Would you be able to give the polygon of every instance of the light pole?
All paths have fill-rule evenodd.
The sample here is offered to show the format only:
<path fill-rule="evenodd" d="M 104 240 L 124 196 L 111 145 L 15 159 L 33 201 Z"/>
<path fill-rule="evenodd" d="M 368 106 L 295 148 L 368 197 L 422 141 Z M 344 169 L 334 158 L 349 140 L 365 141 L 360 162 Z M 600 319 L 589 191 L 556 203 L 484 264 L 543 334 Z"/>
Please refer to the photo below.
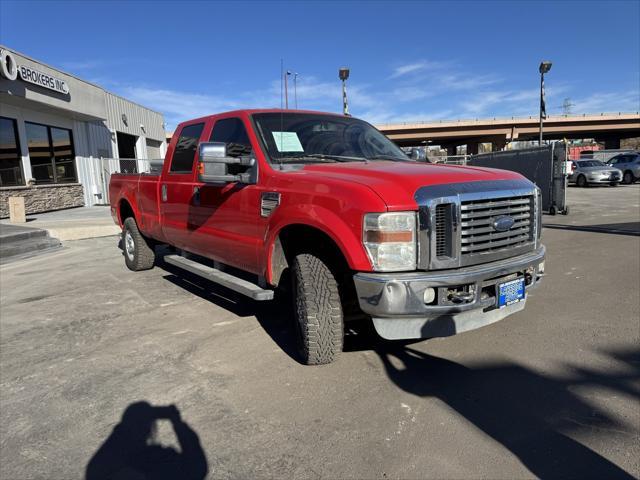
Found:
<path fill-rule="evenodd" d="M 346 89 L 346 81 L 349 77 L 350 70 L 346 67 L 341 67 L 339 70 L 339 77 L 342 82 L 342 86 L 343 108 L 343 115 L 349 115 L 347 96 Z"/>
<path fill-rule="evenodd" d="M 544 61 L 540 63 L 539 70 L 541 76 L 540 91 L 540 122 L 539 141 L 539 145 L 542 146 L 543 138 L 543 120 L 546 119 L 545 90 L 544 92 L 544 74 L 549 72 L 551 68 L 552 63 L 548 61 Z"/>
<path fill-rule="evenodd" d="M 298 74 L 296 71 L 294 74 L 294 95 L 295 107 L 296 111 L 298 109 L 297 90 L 297 80 Z"/>

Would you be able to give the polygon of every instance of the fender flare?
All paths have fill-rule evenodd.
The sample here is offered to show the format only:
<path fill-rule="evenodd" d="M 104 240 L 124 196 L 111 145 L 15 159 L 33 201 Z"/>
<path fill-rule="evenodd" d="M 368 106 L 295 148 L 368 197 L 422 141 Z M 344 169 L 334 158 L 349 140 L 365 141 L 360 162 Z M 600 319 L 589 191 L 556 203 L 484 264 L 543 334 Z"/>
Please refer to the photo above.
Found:
<path fill-rule="evenodd" d="M 134 197 L 130 192 L 124 191 L 120 197 L 117 204 L 118 206 L 118 218 L 121 227 L 124 222 L 121 211 L 123 202 L 126 202 L 130 206 L 133 213 L 134 218 L 140 226 L 140 217 L 137 203 L 134 199 Z"/>
<path fill-rule="evenodd" d="M 348 266 L 353 270 L 367 271 L 372 268 L 359 236 L 354 235 L 354 228 L 346 223 L 340 216 L 333 212 L 320 206 L 298 205 L 293 205 L 288 207 L 277 209 L 277 215 L 266 234 L 265 249 L 266 260 L 265 271 L 266 281 L 274 286 L 274 279 L 278 280 L 286 265 L 280 241 L 280 233 L 286 228 L 292 226 L 300 226 L 309 227 L 319 231 L 331 239 L 343 256 Z M 273 268 L 276 262 L 276 269 Z"/>

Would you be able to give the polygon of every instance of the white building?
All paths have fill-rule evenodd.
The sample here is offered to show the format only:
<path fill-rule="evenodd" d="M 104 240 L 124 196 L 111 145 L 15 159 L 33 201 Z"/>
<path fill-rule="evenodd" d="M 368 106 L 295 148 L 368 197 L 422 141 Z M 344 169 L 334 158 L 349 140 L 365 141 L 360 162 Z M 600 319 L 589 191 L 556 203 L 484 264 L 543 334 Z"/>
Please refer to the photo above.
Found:
<path fill-rule="evenodd" d="M 136 171 L 143 163 L 138 161 L 104 160 L 100 158 L 129 159 L 146 159 L 163 158 L 166 150 L 164 123 L 163 115 L 108 92 L 98 86 L 35 60 L 4 46 L 0 46 L 0 218 L 8 216 L 8 197 L 24 196 L 27 213 L 32 213 L 106 202 L 105 179 L 111 172 L 121 170 Z"/>

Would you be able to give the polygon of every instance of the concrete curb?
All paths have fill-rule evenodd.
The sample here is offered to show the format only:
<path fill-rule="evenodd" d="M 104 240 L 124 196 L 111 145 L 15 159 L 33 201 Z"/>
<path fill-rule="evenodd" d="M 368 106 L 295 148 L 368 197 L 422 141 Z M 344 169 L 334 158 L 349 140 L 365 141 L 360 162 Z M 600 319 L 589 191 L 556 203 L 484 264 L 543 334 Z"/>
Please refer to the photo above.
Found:
<path fill-rule="evenodd" d="M 51 236 L 57 238 L 61 241 L 79 240 L 109 236 L 119 235 L 121 231 L 121 228 L 114 224 L 112 225 L 100 225 L 78 226 L 73 226 L 65 227 L 65 226 L 49 228 L 45 227 L 41 227 L 48 231 Z"/>

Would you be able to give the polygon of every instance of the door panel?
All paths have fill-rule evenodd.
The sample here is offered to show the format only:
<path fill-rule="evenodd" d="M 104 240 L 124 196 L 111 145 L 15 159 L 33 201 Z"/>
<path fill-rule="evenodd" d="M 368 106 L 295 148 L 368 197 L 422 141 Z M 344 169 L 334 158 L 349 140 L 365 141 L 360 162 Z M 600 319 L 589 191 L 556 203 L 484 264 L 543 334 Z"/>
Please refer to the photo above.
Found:
<path fill-rule="evenodd" d="M 190 241 L 194 252 L 230 265 L 258 274 L 257 256 L 258 246 L 262 241 L 259 225 L 259 190 L 257 186 L 233 183 L 222 186 L 208 185 L 199 183 L 199 197 L 190 206 L 189 224 L 188 228 L 191 233 Z"/>
<path fill-rule="evenodd" d="M 237 183 L 222 185 L 208 185 L 196 182 L 200 193 L 192 205 L 189 220 L 192 235 L 191 240 L 197 253 L 256 274 L 262 274 L 258 265 L 258 246 L 262 244 L 266 227 L 260 216 L 260 187 L 256 185 L 248 185 Z M 208 140 L 227 143 L 228 155 L 250 155 L 255 146 L 249 140 L 243 120 L 237 117 L 217 119 L 213 126 L 211 135 Z"/>
<path fill-rule="evenodd" d="M 197 159 L 197 148 L 204 130 L 204 123 L 198 123 L 184 126 L 181 131 L 171 156 L 171 164 L 168 172 L 161 176 L 160 191 L 160 210 L 163 233 L 169 243 L 183 249 L 188 250 L 193 235 L 188 226 L 189 215 L 194 199 L 194 166 Z"/>

